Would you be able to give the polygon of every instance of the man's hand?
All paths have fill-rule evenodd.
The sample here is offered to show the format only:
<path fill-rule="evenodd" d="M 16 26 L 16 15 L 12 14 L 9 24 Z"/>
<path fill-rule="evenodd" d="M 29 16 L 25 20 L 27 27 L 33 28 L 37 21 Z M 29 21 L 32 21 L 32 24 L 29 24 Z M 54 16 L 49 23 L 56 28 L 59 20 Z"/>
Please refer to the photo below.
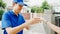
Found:
<path fill-rule="evenodd" d="M 26 22 L 28 23 L 24 23 L 28 25 L 25 25 L 25 27 L 28 31 L 31 24 L 32 25 L 38 23 L 42 21 L 42 19 L 38 18 L 34 18 L 32 19 L 28 21 Z"/>
<path fill-rule="evenodd" d="M 30 28 L 29 24 L 27 27 L 24 28 L 27 30 L 31 29 Z"/>
<path fill-rule="evenodd" d="M 42 19 L 38 18 L 34 18 L 29 21 L 31 23 L 29 24 L 34 24 L 38 23 L 42 21 Z"/>

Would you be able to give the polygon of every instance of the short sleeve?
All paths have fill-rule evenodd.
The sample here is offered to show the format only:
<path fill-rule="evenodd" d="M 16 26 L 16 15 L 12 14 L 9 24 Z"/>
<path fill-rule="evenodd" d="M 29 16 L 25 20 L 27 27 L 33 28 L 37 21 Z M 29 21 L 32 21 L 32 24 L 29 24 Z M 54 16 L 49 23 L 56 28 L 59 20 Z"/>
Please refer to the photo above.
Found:
<path fill-rule="evenodd" d="M 25 23 L 25 20 L 23 15 L 21 13 L 20 15 L 22 24 L 23 23 Z"/>
<path fill-rule="evenodd" d="M 2 29 L 4 29 L 8 27 L 12 27 L 9 15 L 5 13 L 4 13 L 2 17 Z"/>
<path fill-rule="evenodd" d="M 25 23 L 25 20 L 23 16 L 22 17 L 22 22 Z"/>

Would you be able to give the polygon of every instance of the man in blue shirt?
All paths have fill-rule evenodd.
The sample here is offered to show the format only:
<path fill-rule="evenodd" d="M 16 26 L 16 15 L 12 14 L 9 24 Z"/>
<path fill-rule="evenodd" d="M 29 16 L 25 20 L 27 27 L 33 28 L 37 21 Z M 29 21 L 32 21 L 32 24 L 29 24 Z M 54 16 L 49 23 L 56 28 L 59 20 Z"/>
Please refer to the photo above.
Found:
<path fill-rule="evenodd" d="M 25 22 L 25 21 L 22 15 L 20 14 L 19 14 L 21 10 L 23 7 L 24 6 L 28 6 L 22 2 L 24 1 L 22 0 L 13 0 L 13 10 L 10 10 L 4 13 L 2 17 L 2 29 L 4 30 L 4 34 L 23 34 L 23 28 L 27 28 L 29 25 L 34 24 L 40 22 L 40 19 L 38 18 L 31 19 L 30 21 Z"/>

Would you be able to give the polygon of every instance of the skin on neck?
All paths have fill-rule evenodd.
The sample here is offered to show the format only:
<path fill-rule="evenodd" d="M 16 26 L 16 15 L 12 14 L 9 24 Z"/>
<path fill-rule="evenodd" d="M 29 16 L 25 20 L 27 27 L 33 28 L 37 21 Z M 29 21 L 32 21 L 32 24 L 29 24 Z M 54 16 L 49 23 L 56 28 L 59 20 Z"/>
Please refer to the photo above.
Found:
<path fill-rule="evenodd" d="M 15 10 L 12 11 L 18 16 L 19 13 L 15 12 L 17 11 Z"/>

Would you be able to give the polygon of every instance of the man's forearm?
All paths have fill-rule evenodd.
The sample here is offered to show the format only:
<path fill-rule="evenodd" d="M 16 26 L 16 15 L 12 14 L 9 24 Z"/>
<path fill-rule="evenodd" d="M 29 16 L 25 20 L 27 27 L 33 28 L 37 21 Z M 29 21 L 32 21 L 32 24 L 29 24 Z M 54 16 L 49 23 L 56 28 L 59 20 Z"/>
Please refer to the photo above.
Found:
<path fill-rule="evenodd" d="M 31 20 L 30 20 L 27 22 L 26 22 L 23 24 L 19 26 L 12 28 L 6 28 L 7 33 L 11 34 L 15 34 L 19 32 L 24 28 L 32 24 L 35 24 L 40 22 L 40 19 L 39 18 L 35 18 Z"/>
<path fill-rule="evenodd" d="M 25 23 L 16 27 L 12 28 L 8 29 L 10 28 L 6 28 L 7 32 L 10 34 L 15 34 L 21 31 L 22 29 L 23 31 L 23 28 L 28 24 Z"/>
<path fill-rule="evenodd" d="M 47 22 L 47 24 L 50 28 L 58 33 L 60 33 L 60 28 L 54 25 L 49 22 Z"/>

